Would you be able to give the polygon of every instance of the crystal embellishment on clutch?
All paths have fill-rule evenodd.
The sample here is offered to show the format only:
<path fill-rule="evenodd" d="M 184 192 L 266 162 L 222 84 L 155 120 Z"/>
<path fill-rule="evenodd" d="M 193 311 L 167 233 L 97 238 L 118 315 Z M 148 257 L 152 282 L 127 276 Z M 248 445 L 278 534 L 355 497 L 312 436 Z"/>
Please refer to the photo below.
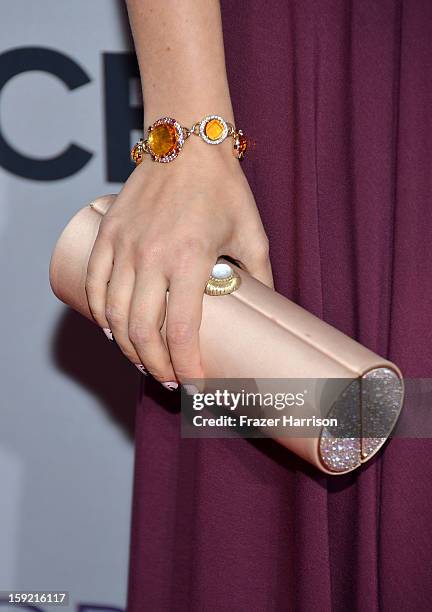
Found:
<path fill-rule="evenodd" d="M 319 451 L 321 460 L 326 468 L 334 472 L 344 472 L 349 471 L 371 458 L 387 440 L 397 420 L 402 406 L 403 394 L 403 382 L 397 373 L 390 368 L 382 367 L 367 371 L 362 377 L 350 383 L 333 405 L 327 417 L 337 418 L 338 425 L 336 428 L 324 427 L 319 440 Z"/>
<path fill-rule="evenodd" d="M 362 379 L 362 460 L 366 460 L 376 453 L 385 442 L 396 422 L 400 412 L 403 396 L 403 384 L 396 372 L 388 368 L 377 368 L 366 373 Z"/>

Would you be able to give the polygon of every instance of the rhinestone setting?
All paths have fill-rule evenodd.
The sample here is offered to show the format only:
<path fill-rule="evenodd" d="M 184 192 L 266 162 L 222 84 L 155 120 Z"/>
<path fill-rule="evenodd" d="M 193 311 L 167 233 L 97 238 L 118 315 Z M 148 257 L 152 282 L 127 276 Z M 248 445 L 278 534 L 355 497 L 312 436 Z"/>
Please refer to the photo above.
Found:
<path fill-rule="evenodd" d="M 338 428 L 334 430 L 326 426 L 322 429 L 319 441 L 319 456 L 325 468 L 334 473 L 345 473 L 357 468 L 360 464 L 369 460 L 385 442 L 393 429 L 400 412 L 403 401 L 403 382 L 397 373 L 389 368 L 382 367 L 371 370 L 349 384 L 331 408 L 328 417 L 335 417 L 338 422 Z M 340 435 L 342 429 L 344 436 Z"/>
<path fill-rule="evenodd" d="M 209 144 L 219 144 L 224 141 L 227 136 L 229 131 L 228 126 L 225 120 L 221 117 L 217 115 L 208 115 L 202 119 L 199 124 L 199 134 L 202 139 Z M 212 139 L 207 135 L 206 130 L 207 125 L 212 122 L 216 122 L 221 126 L 222 131 L 219 137 L 215 139 Z"/>
<path fill-rule="evenodd" d="M 170 117 L 162 117 L 153 123 L 149 128 L 149 137 L 152 131 L 156 129 L 159 126 L 171 126 L 175 131 L 175 140 L 174 147 L 170 152 L 165 155 L 159 155 L 155 153 L 149 143 L 149 138 L 147 140 L 147 149 L 150 154 L 153 161 L 161 163 L 168 163 L 174 160 L 180 152 L 184 144 L 184 134 L 182 126 L 174 119 Z"/>

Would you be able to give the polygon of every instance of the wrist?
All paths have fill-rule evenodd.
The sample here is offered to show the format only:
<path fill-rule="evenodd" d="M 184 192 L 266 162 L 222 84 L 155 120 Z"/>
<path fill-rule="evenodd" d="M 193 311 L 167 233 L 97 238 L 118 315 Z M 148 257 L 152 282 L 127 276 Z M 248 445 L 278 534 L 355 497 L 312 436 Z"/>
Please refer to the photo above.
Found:
<path fill-rule="evenodd" d="M 183 160 L 183 164 L 191 163 L 195 164 L 200 163 L 204 163 L 208 160 L 211 164 L 214 160 L 215 163 L 224 162 L 235 165 L 240 165 L 240 163 L 233 153 L 233 146 L 231 138 L 226 138 L 224 141 L 217 145 L 209 145 L 200 138 L 191 136 L 178 157 L 174 163 Z"/>
<path fill-rule="evenodd" d="M 145 154 L 150 154 L 154 161 L 165 163 L 172 161 L 180 154 L 186 142 L 194 142 L 194 150 L 202 154 L 211 149 L 220 157 L 225 158 L 231 155 L 239 160 L 243 159 L 247 146 L 247 139 L 241 129 L 236 128 L 233 122 L 228 121 L 220 115 L 208 114 L 188 126 L 174 117 L 166 116 L 160 117 L 149 125 L 144 131 L 144 137 L 136 144 L 131 152 L 131 156 L 135 163 L 141 163 Z M 227 148 L 225 141 L 231 142 L 231 147 Z"/>
<path fill-rule="evenodd" d="M 158 119 L 162 117 L 171 117 L 176 119 L 182 126 L 191 128 L 194 123 L 198 122 L 204 117 L 210 114 L 219 115 L 228 122 L 235 125 L 234 113 L 231 104 L 220 104 L 214 102 L 207 104 L 197 104 L 190 108 L 184 107 L 180 107 L 174 102 L 166 104 L 161 104 L 156 107 L 148 106 L 144 106 L 143 125 L 143 130 L 145 135 L 149 127 Z"/>

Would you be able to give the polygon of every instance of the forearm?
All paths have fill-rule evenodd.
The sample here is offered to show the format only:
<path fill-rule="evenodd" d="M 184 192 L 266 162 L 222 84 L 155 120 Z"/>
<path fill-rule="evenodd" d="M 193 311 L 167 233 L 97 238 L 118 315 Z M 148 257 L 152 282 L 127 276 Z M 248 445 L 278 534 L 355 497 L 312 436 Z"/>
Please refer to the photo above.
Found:
<path fill-rule="evenodd" d="M 234 124 L 234 118 L 226 73 L 222 29 L 219 0 L 126 0 L 127 7 L 139 65 L 142 85 L 144 110 L 144 127 L 146 128 L 158 118 L 162 116 L 171 116 L 188 126 L 208 114 L 218 114 Z"/>
<path fill-rule="evenodd" d="M 87 268 L 86 289 L 90 310 L 94 318 L 141 373 L 147 372 L 172 391 L 181 383 L 206 376 L 201 358 L 199 334 L 204 291 L 215 262 L 222 255 L 230 257 L 263 283 L 273 286 L 267 239 L 252 192 L 236 155 L 231 137 L 212 147 L 202 138 L 196 137 L 172 163 L 139 163 L 129 176 L 109 211 L 103 216 Z M 219 0 L 126 0 L 140 68 L 144 102 L 144 130 L 162 116 L 171 116 L 187 127 L 209 114 L 217 114 L 235 125 L 226 74 Z M 165 325 L 165 335 L 160 334 Z"/>

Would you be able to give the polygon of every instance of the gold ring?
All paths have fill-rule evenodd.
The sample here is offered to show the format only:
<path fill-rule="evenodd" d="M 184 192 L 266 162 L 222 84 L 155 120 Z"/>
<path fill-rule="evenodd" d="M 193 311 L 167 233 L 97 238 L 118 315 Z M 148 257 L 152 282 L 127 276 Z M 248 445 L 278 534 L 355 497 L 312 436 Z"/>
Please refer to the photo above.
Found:
<path fill-rule="evenodd" d="M 241 283 L 241 278 L 227 263 L 217 263 L 214 267 L 205 288 L 205 294 L 213 296 L 216 296 L 229 294 L 237 290 Z"/>

